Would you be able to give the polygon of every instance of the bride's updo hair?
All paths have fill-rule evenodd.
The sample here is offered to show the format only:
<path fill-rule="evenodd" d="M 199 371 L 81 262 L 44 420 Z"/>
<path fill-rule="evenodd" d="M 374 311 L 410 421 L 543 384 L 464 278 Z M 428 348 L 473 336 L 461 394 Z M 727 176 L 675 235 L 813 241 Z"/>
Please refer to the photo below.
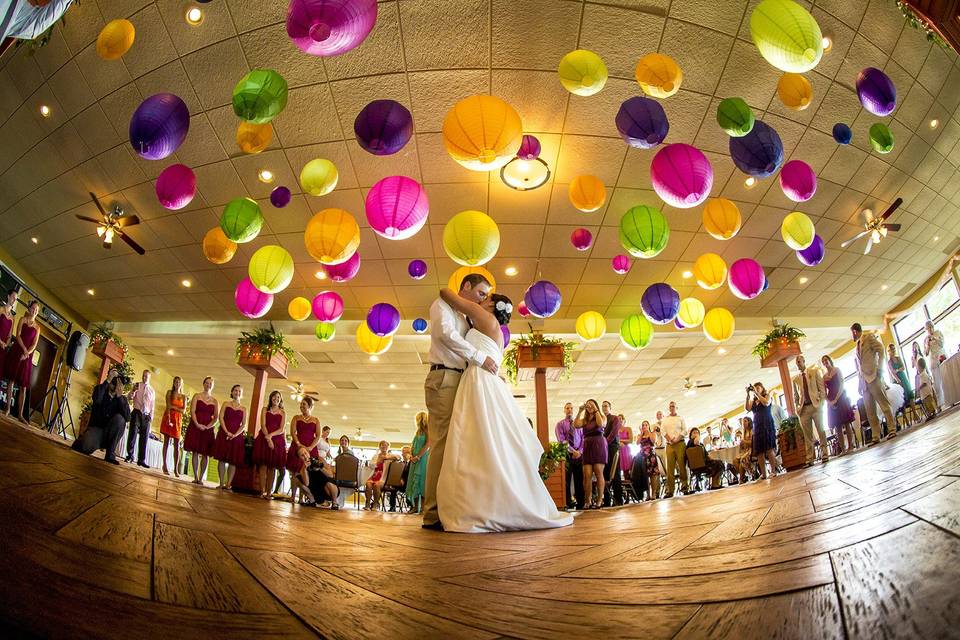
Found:
<path fill-rule="evenodd" d="M 512 301 L 506 296 L 496 293 L 491 295 L 491 299 L 493 302 L 493 313 L 499 324 L 502 325 L 508 324 L 510 321 L 513 308 Z"/>

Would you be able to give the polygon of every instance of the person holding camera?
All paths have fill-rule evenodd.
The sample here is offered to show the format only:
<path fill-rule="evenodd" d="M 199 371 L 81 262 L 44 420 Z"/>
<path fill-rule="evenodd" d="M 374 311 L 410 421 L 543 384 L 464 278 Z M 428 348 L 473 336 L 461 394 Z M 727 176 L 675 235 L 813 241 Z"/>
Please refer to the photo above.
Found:
<path fill-rule="evenodd" d="M 105 449 L 105 461 L 116 465 L 120 464 L 116 456 L 116 451 L 122 439 L 125 427 L 131 416 L 129 404 L 124 392 L 125 387 L 129 381 L 118 374 L 113 368 L 104 382 L 95 386 L 92 396 L 92 409 L 87 429 L 73 442 L 72 449 L 88 456 L 98 449 Z"/>
<path fill-rule="evenodd" d="M 150 468 L 146 461 L 146 452 L 155 405 L 155 392 L 150 384 L 151 374 L 150 370 L 144 370 L 142 374 L 142 382 L 135 384 L 128 398 L 133 407 L 129 428 L 125 462 L 132 463 L 136 446 L 137 464 L 142 467 Z"/>
<path fill-rule="evenodd" d="M 765 460 L 769 461 L 770 467 L 770 477 L 776 476 L 778 469 L 776 454 L 776 431 L 770 407 L 770 399 L 763 384 L 758 381 L 752 385 L 747 385 L 744 409 L 753 413 L 752 455 L 758 460 L 762 480 L 768 477 Z"/>

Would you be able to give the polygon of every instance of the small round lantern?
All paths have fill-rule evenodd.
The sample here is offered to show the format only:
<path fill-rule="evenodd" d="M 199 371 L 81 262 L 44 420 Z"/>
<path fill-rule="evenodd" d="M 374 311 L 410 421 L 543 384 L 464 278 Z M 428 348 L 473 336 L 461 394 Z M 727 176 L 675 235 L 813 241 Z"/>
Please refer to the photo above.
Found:
<path fill-rule="evenodd" d="M 647 287 L 641 298 L 641 307 L 645 316 L 652 322 L 656 324 L 667 324 L 673 321 L 679 310 L 680 298 L 678 292 L 666 283 L 656 283 Z"/>
<path fill-rule="evenodd" d="M 188 108 L 182 99 L 170 93 L 160 93 L 147 98 L 138 106 L 130 120 L 129 129 L 129 139 L 135 153 L 148 160 L 158 160 L 166 158 L 176 151 L 186 138 L 190 125 L 190 117 Z"/>
<path fill-rule="evenodd" d="M 366 323 L 360 323 L 357 328 L 356 341 L 361 351 L 369 355 L 379 355 L 387 351 L 392 345 L 393 336 L 379 336 L 373 333 L 369 328 Z"/>
<path fill-rule="evenodd" d="M 347 260 L 338 264 L 328 265 L 324 265 L 321 267 L 331 281 L 339 283 L 350 281 L 358 274 L 361 264 L 361 259 L 359 251 L 355 251 L 351 257 Z"/>
<path fill-rule="evenodd" d="M 315 327 L 315 335 L 321 342 L 328 342 L 334 338 L 336 333 L 336 327 L 334 323 L 328 322 L 318 322 Z"/>
<path fill-rule="evenodd" d="M 341 317 L 344 310 L 344 303 L 342 297 L 334 291 L 324 291 L 317 294 L 312 301 L 312 310 L 315 318 L 322 322 L 337 322 Z"/>
<path fill-rule="evenodd" d="M 96 41 L 96 52 L 103 60 L 116 60 L 122 57 L 133 45 L 135 38 L 135 27 L 131 22 L 125 19 L 114 19 L 106 24 L 100 32 Z"/>
<path fill-rule="evenodd" d="M 558 287 L 550 281 L 542 280 L 536 282 L 528 288 L 524 295 L 524 301 L 529 313 L 539 318 L 543 318 L 550 317 L 558 311 L 561 305 L 562 299 L 561 293 Z"/>
<path fill-rule="evenodd" d="M 395 154 L 405 146 L 413 135 L 413 120 L 409 110 L 399 102 L 384 99 L 372 101 L 363 108 L 357 116 L 354 123 L 354 131 L 358 144 L 365 150 L 374 155 L 383 156 Z"/>
<path fill-rule="evenodd" d="M 300 173 L 299 180 L 304 192 L 314 196 L 322 196 L 328 194 L 336 187 L 338 180 L 338 172 L 334 163 L 326 159 L 318 158 L 312 160 L 305 164 Z"/>
<path fill-rule="evenodd" d="M 274 295 L 258 290 L 248 278 L 244 278 L 238 285 L 235 290 L 235 306 L 244 316 L 253 319 L 262 317 L 268 313 L 272 306 L 274 299 Z"/>
<path fill-rule="evenodd" d="M 721 307 L 717 307 L 710 310 L 705 314 L 703 322 L 703 331 L 708 340 L 715 343 L 723 343 L 731 338 L 735 329 L 735 322 L 733 314 L 726 309 Z"/>
<path fill-rule="evenodd" d="M 619 330 L 621 341 L 626 347 L 635 350 L 640 350 L 648 346 L 652 340 L 654 333 L 654 328 L 651 322 L 645 316 L 638 314 L 632 314 L 624 319 L 621 324 Z"/>
<path fill-rule="evenodd" d="M 492 218 L 483 212 L 472 210 L 467 210 L 456 214 L 445 226 L 443 234 L 443 246 L 448 256 L 459 264 L 467 266 L 479 266 L 484 264 L 494 257 L 500 245 L 500 231 Z"/>
<path fill-rule="evenodd" d="M 781 234 L 784 241 L 791 249 L 799 251 L 807 248 L 813 243 L 815 235 L 815 228 L 811 219 L 806 214 L 796 211 L 789 214 L 783 219 L 781 227 Z"/>
<path fill-rule="evenodd" d="M 377 0 L 292 0 L 288 7 L 286 22 L 287 34 L 297 47 L 306 53 L 316 56 L 333 56 L 345 53 L 359 46 L 366 38 L 374 27 L 377 16 Z"/>
<path fill-rule="evenodd" d="M 703 321 L 705 313 L 705 308 L 702 302 L 696 298 L 691 297 L 681 300 L 676 320 L 681 326 L 680 328 L 691 328 L 699 326 Z"/>
<path fill-rule="evenodd" d="M 371 332 L 378 336 L 386 336 L 391 335 L 396 332 L 399 327 L 401 320 L 399 310 L 389 303 L 381 302 L 373 305 L 367 315 L 366 319 L 366 323 Z"/>
<path fill-rule="evenodd" d="M 815 234 L 813 242 L 805 249 L 799 250 L 796 253 L 798 260 L 803 264 L 810 267 L 817 266 L 823 259 L 825 255 L 825 244 L 821 237 Z"/>
<path fill-rule="evenodd" d="M 415 280 L 419 280 L 426 276 L 428 269 L 428 265 L 424 260 L 418 259 L 414 259 L 408 263 L 408 267 L 407 270 L 410 277 Z"/>
<path fill-rule="evenodd" d="M 587 229 L 583 228 L 578 228 L 571 233 L 570 240 L 574 248 L 579 251 L 586 251 L 591 247 L 593 240 L 592 233 Z"/>
<path fill-rule="evenodd" d="M 195 196 L 196 190 L 196 178 L 194 172 L 184 164 L 174 164 L 163 170 L 158 177 L 155 185 L 155 189 L 158 200 L 163 207 L 172 210 L 180 210 L 189 204 Z"/>
<path fill-rule="evenodd" d="M 578 49 L 565 54 L 559 64 L 558 73 L 562 86 L 571 93 L 581 96 L 589 96 L 598 93 L 604 86 L 608 77 L 607 67 L 598 54 L 588 50 Z"/>
<path fill-rule="evenodd" d="M 727 266 L 721 257 L 714 253 L 705 253 L 697 258 L 692 269 L 694 277 L 700 287 L 707 290 L 711 290 L 721 287 L 725 281 L 727 276 Z"/>
<path fill-rule="evenodd" d="M 303 297 L 295 297 L 288 303 L 288 314 L 294 321 L 303 321 L 310 317 L 312 310 L 311 304 L 309 300 Z"/>
<path fill-rule="evenodd" d="M 832 133 L 833 137 L 838 144 L 843 144 L 845 145 L 850 143 L 852 139 L 852 130 L 846 123 L 837 123 L 833 126 Z"/>
<path fill-rule="evenodd" d="M 246 243 L 256 238 L 262 227 L 264 219 L 259 206 L 255 201 L 249 198 L 238 198 L 231 201 L 225 206 L 220 219 L 220 226 L 227 238 L 236 243 Z"/>
<path fill-rule="evenodd" d="M 276 294 L 285 289 L 290 283 L 294 274 L 294 265 L 292 257 L 285 249 L 277 245 L 267 245 L 258 249 L 251 258 L 248 269 L 249 279 L 258 289 L 266 293 Z"/>
<path fill-rule="evenodd" d="M 511 339 L 511 335 L 508 324 L 500 325 L 501 332 L 503 340 L 503 346 L 507 347 Z"/>
<path fill-rule="evenodd" d="M 271 121 L 282 112 L 287 103 L 288 91 L 287 83 L 283 77 L 275 71 L 264 69 L 256 69 L 251 71 L 242 78 L 234 88 L 232 103 L 235 114 L 242 120 L 256 124 L 264 124 Z"/>
<path fill-rule="evenodd" d="M 463 280 L 467 275 L 474 274 L 481 274 L 491 285 L 490 294 L 496 291 L 496 281 L 491 273 L 483 267 L 462 266 L 453 272 L 448 280 L 447 287 L 456 292 L 459 291 Z"/>
<path fill-rule="evenodd" d="M 881 154 L 887 154 L 894 148 L 894 138 L 892 132 L 886 124 L 877 122 L 870 126 L 869 133 L 870 143 L 874 150 Z"/>
<path fill-rule="evenodd" d="M 645 205 L 638 205 L 628 210 L 621 219 L 619 230 L 620 243 L 633 256 L 647 259 L 655 257 L 665 248 L 669 239 L 669 229 L 666 219 L 658 209 Z"/>
<path fill-rule="evenodd" d="M 499 98 L 486 95 L 475 95 L 463 99 L 456 103 L 445 117 L 442 130 L 444 145 L 450 157 L 466 168 L 475 171 L 490 171 L 499 169 L 515 157 L 522 140 L 522 123 L 515 109 Z"/>
<path fill-rule="evenodd" d="M 591 212 L 600 209 L 606 201 L 606 191 L 604 185 L 596 176 L 590 175 L 579 175 L 574 178 L 569 186 L 568 194 L 571 204 L 580 211 L 585 212 Z"/>
<path fill-rule="evenodd" d="M 537 159 L 541 152 L 541 144 L 538 138 L 532 135 L 527 135 L 523 135 L 521 145 L 516 156 L 522 160 L 529 161 Z"/>
<path fill-rule="evenodd" d="M 708 201 L 704 208 L 702 220 L 705 229 L 711 236 L 719 240 L 727 240 L 736 235 L 742 224 L 742 218 L 739 210 L 735 203 L 725 198 L 713 198 Z"/>
<path fill-rule="evenodd" d="M 517 306 L 517 311 L 521 317 L 527 318 L 531 315 L 529 310 L 526 305 L 525 301 L 521 300 Z"/>
<path fill-rule="evenodd" d="M 402 240 L 413 236 L 425 225 L 428 216 L 429 204 L 426 192 L 418 182 L 405 176 L 389 176 L 375 183 L 368 193 L 365 202 L 365 210 L 368 223 L 377 234 L 390 240 Z"/>
<path fill-rule="evenodd" d="M 255 124 L 245 121 L 241 121 L 237 128 L 236 137 L 237 144 L 241 151 L 247 154 L 256 154 L 262 152 L 270 145 L 273 135 L 273 127 L 271 123 L 259 124 Z"/>
<path fill-rule="evenodd" d="M 764 0 L 752 10 L 750 18 L 750 28 L 751 36 L 762 57 L 773 66 L 783 71 L 801 73 L 811 70 L 818 64 L 823 54 L 823 44 L 821 30 L 814 17 L 802 6 L 791 0 Z"/>
<path fill-rule="evenodd" d="M 876 116 L 886 116 L 892 113 L 896 107 L 896 100 L 897 96 L 895 87 L 891 79 L 881 70 L 873 67 L 869 67 L 862 70 L 857 77 L 856 84 L 857 95 L 864 109 Z"/>
<path fill-rule="evenodd" d="M 278 186 L 271 191 L 270 198 L 271 204 L 276 208 L 284 208 L 290 203 L 292 196 L 290 189 L 285 186 Z"/>
<path fill-rule="evenodd" d="M 739 298 L 746 300 L 753 299 L 762 292 L 766 277 L 762 267 L 758 262 L 750 258 L 743 258 L 735 261 L 730 265 L 728 276 L 728 285 L 731 292 Z"/>
<path fill-rule="evenodd" d="M 756 121 L 750 133 L 741 137 L 733 137 L 729 139 L 729 150 L 735 165 L 743 172 L 753 177 L 760 178 L 768 177 L 777 171 L 783 162 L 784 151 L 781 139 L 775 130 L 761 121 Z"/>
<path fill-rule="evenodd" d="M 806 163 L 800 160 L 792 160 L 784 164 L 779 175 L 779 182 L 785 196 L 795 202 L 801 202 L 809 200 L 815 194 L 817 187 L 817 178 L 812 168 Z"/>
<path fill-rule="evenodd" d="M 311 218 L 306 227 L 304 234 L 305 245 L 308 252 L 314 259 L 326 265 L 335 265 L 347 261 L 357 250 L 360 240 L 360 231 L 359 226 L 353 216 L 345 210 L 337 208 L 331 208 L 320 211 Z"/>
<path fill-rule="evenodd" d="M 620 254 L 613 257 L 611 261 L 612 270 L 618 274 L 622 275 L 627 273 L 630 269 L 632 265 L 632 262 L 628 256 Z"/>
<path fill-rule="evenodd" d="M 808 79 L 802 75 L 794 73 L 784 73 L 778 81 L 777 90 L 778 96 L 783 105 L 788 108 L 795 111 L 801 111 L 806 109 L 811 103 L 813 94 L 812 87 Z"/>
<path fill-rule="evenodd" d="M 412 326 L 414 332 L 420 334 L 425 333 L 428 328 L 428 323 L 426 319 L 422 318 L 418 318 L 413 321 Z"/>
<path fill-rule="evenodd" d="M 657 152 L 651 163 L 650 176 L 654 190 L 661 199 L 668 204 L 677 208 L 691 208 L 703 202 L 708 196 L 713 184 L 713 172 L 711 164 L 704 154 L 693 146 L 682 143 L 675 143 L 666 146 Z"/>
<path fill-rule="evenodd" d="M 721 128 L 731 137 L 742 137 L 751 131 L 755 122 L 755 116 L 746 102 L 740 97 L 722 99 L 718 106 L 716 116 L 717 121 Z"/>
<path fill-rule="evenodd" d="M 640 58 L 635 69 L 635 78 L 645 94 L 657 98 L 667 98 L 675 94 L 680 88 L 683 78 L 683 73 L 673 58 L 664 54 L 656 53 L 651 53 Z"/>
<path fill-rule="evenodd" d="M 632 147 L 644 149 L 652 148 L 662 143 L 667 136 L 669 129 L 669 124 L 665 113 L 661 105 L 653 99 L 641 96 L 633 96 L 622 103 L 615 119 L 615 123 L 618 131 L 625 142 Z"/>
<path fill-rule="evenodd" d="M 601 313 L 594 311 L 587 311 L 579 315 L 575 323 L 575 330 L 579 337 L 585 342 L 593 342 L 602 338 L 606 331 L 606 321 Z"/>
<path fill-rule="evenodd" d="M 202 244 L 204 256 L 209 261 L 214 264 L 224 264 L 230 261 L 233 257 L 237 249 L 237 244 L 230 240 L 224 233 L 221 227 L 217 226 L 209 230 L 205 235 Z"/>

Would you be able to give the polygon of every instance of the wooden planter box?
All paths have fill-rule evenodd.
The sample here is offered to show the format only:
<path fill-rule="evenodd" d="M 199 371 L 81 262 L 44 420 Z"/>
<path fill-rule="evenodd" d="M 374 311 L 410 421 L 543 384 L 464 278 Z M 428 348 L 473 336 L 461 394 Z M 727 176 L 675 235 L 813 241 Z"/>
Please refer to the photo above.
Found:
<path fill-rule="evenodd" d="M 251 374 L 256 375 L 258 371 L 265 371 L 270 378 L 286 378 L 288 366 L 288 359 L 281 353 L 276 353 L 269 357 L 257 347 L 244 346 L 241 350 L 238 360 L 239 365 Z"/>
<path fill-rule="evenodd" d="M 98 342 L 93 344 L 92 349 L 94 354 L 112 362 L 119 363 L 124 361 L 125 357 L 124 351 L 112 340 Z"/>
<path fill-rule="evenodd" d="M 563 510 L 567 507 L 567 502 L 565 480 L 565 461 L 561 461 L 557 468 L 544 482 L 556 506 L 559 510 Z"/>
<path fill-rule="evenodd" d="M 788 470 L 793 470 L 802 467 L 806 462 L 806 456 L 805 441 L 803 433 L 801 429 L 795 430 L 795 447 L 786 434 L 782 433 L 778 434 L 778 442 L 781 459 L 783 466 Z"/>
<path fill-rule="evenodd" d="M 791 359 L 801 354 L 800 346 L 798 342 L 789 342 L 785 340 L 778 340 L 772 347 L 766 356 L 761 359 L 761 364 L 762 368 L 768 368 L 777 367 L 780 361 Z"/>
<path fill-rule="evenodd" d="M 537 369 L 545 369 L 548 381 L 558 381 L 563 373 L 564 348 L 560 345 L 548 345 L 537 347 L 535 358 L 533 346 L 522 345 L 518 348 L 517 359 L 518 381 L 532 380 Z"/>

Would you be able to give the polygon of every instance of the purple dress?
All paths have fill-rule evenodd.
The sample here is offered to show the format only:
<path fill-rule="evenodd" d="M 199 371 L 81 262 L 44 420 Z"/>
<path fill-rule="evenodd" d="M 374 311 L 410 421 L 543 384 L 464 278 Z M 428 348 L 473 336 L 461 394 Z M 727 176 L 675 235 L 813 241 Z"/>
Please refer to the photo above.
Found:
<path fill-rule="evenodd" d="M 841 375 L 836 375 L 825 381 L 826 394 L 828 402 L 827 407 L 828 424 L 830 428 L 836 428 L 844 425 L 854 423 L 854 418 L 853 409 L 845 392 Z M 836 404 L 831 403 L 836 400 Z"/>
<path fill-rule="evenodd" d="M 600 464 L 605 465 L 608 461 L 608 444 L 601 427 L 596 424 L 597 423 L 592 421 L 583 425 L 584 445 L 583 456 L 583 464 L 589 465 Z"/>

